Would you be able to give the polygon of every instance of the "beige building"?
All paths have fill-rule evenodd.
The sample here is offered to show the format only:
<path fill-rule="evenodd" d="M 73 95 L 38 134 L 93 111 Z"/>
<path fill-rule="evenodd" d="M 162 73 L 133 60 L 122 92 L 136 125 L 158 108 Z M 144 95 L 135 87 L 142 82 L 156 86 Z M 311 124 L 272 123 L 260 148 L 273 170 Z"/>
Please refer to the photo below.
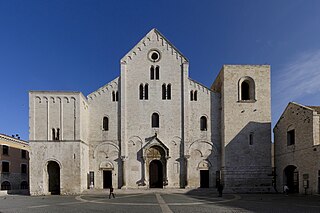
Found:
<path fill-rule="evenodd" d="M 17 137 L 11 137 L 0 133 L 0 176 L 1 190 L 5 191 L 16 190 L 14 191 L 23 190 L 28 190 L 29 186 L 29 144 Z"/>
<path fill-rule="evenodd" d="M 274 132 L 275 165 L 276 173 L 276 182 L 278 191 L 283 191 L 283 186 L 286 184 L 291 192 L 313 194 L 320 193 L 320 138 L 320 123 L 319 119 L 320 113 L 320 106 L 306 106 L 292 102 L 287 106 L 273 130 Z"/>
<path fill-rule="evenodd" d="M 225 185 L 225 189 L 232 192 L 267 191 L 271 189 L 271 156 L 270 65 L 224 65 L 217 78 L 209 88 L 189 78 L 189 61 L 157 30 L 153 29 L 129 52 L 121 60 L 120 76 L 85 97 L 79 92 L 35 91 L 29 92 L 30 126 L 30 143 L 32 148 L 30 164 L 30 190 L 33 195 L 56 193 L 67 194 L 80 193 L 88 188 L 101 189 L 112 186 L 116 188 L 146 188 L 215 187 L 220 181 Z"/>

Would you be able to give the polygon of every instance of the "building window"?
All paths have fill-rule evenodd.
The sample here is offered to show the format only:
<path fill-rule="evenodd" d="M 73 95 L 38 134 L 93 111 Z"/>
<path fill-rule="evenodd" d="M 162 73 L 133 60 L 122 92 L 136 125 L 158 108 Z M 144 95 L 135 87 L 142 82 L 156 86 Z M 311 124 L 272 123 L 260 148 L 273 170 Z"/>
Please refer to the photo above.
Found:
<path fill-rule="evenodd" d="M 27 165 L 25 164 L 21 164 L 21 173 L 23 174 L 27 174 Z"/>
<path fill-rule="evenodd" d="M 159 68 L 160 70 L 159 66 L 156 66 L 156 70 L 155 68 L 156 73 L 155 78 L 156 76 L 156 80 L 159 80 Z"/>
<path fill-rule="evenodd" d="M 197 91 L 195 90 L 196 91 L 191 90 L 190 93 L 190 101 L 197 101 Z"/>
<path fill-rule="evenodd" d="M 253 138 L 254 134 L 251 132 L 249 135 L 249 145 L 253 145 L 253 140 L 254 136 Z"/>
<path fill-rule="evenodd" d="M 27 181 L 22 181 L 20 185 L 20 189 L 28 189 L 28 185 Z"/>
<path fill-rule="evenodd" d="M 255 84 L 254 80 L 250 77 L 244 77 L 239 80 L 239 101 L 244 101 L 255 100 Z"/>
<path fill-rule="evenodd" d="M 2 145 L 2 151 L 3 155 L 9 155 L 9 147 L 5 145 Z"/>
<path fill-rule="evenodd" d="M 115 97 L 115 91 L 112 91 L 112 100 L 114 103 L 116 98 Z"/>
<path fill-rule="evenodd" d="M 11 190 L 11 186 L 10 182 L 6 181 L 5 181 L 1 183 L 1 190 Z"/>
<path fill-rule="evenodd" d="M 108 126 L 109 128 L 109 121 L 108 117 L 104 117 L 103 120 L 103 129 L 104 131 L 108 131 L 109 130 Z"/>
<path fill-rule="evenodd" d="M 157 113 L 153 113 L 152 116 L 152 128 L 159 128 L 159 114 Z"/>
<path fill-rule="evenodd" d="M 2 162 L 2 173 L 9 173 L 10 172 L 9 167 L 9 162 Z"/>
<path fill-rule="evenodd" d="M 154 76 L 155 72 L 154 74 L 155 69 L 154 71 L 154 66 L 151 66 L 150 71 L 150 79 L 153 80 L 154 80 Z"/>
<path fill-rule="evenodd" d="M 167 84 L 163 84 L 162 87 L 162 99 L 165 100 L 171 100 L 171 84 L 165 85 Z"/>
<path fill-rule="evenodd" d="M 118 91 L 116 91 L 116 102 L 118 102 L 119 98 Z"/>
<path fill-rule="evenodd" d="M 168 84 L 167 87 L 167 100 L 171 100 L 171 84 Z"/>
<path fill-rule="evenodd" d="M 52 128 L 52 140 L 55 140 L 56 136 L 55 135 L 55 130 L 56 129 Z"/>
<path fill-rule="evenodd" d="M 21 157 L 22 159 L 26 159 L 27 158 L 27 154 L 26 150 L 21 150 Z"/>
<path fill-rule="evenodd" d="M 294 129 L 287 132 L 287 144 L 288 146 L 296 144 L 295 143 L 295 130 Z"/>
<path fill-rule="evenodd" d="M 144 84 L 140 84 L 139 89 L 139 99 L 141 100 L 145 99 L 143 100 L 148 100 L 148 84 L 142 85 Z"/>
<path fill-rule="evenodd" d="M 60 129 L 58 127 L 57 130 L 56 140 L 60 140 Z"/>
<path fill-rule="evenodd" d="M 200 130 L 203 131 L 207 131 L 207 118 L 204 116 L 203 115 L 200 119 Z"/>

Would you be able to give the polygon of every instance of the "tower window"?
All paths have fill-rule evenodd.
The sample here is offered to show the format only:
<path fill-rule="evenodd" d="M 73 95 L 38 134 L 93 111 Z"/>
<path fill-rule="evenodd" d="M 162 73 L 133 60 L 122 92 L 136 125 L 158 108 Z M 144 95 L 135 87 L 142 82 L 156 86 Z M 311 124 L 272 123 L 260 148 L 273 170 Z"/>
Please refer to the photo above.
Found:
<path fill-rule="evenodd" d="M 148 100 L 148 84 L 145 84 L 144 89 L 144 96 L 145 100 Z"/>
<path fill-rule="evenodd" d="M 27 158 L 27 154 L 26 150 L 21 150 L 21 157 L 22 159 L 26 159 Z"/>
<path fill-rule="evenodd" d="M 157 113 L 153 113 L 152 116 L 151 121 L 152 119 L 151 123 L 152 121 L 152 128 L 159 128 L 159 114 Z"/>
<path fill-rule="evenodd" d="M 114 103 L 116 99 L 115 96 L 115 91 L 112 91 L 112 100 Z"/>
<path fill-rule="evenodd" d="M 193 101 L 194 99 L 193 89 L 192 91 L 191 89 L 190 94 L 190 101 Z"/>
<path fill-rule="evenodd" d="M 116 91 L 116 102 L 118 102 L 119 98 L 118 91 Z"/>
<path fill-rule="evenodd" d="M 103 120 L 103 129 L 104 131 L 108 131 L 109 129 L 109 121 L 108 117 L 104 117 Z"/>
<path fill-rule="evenodd" d="M 167 99 L 170 100 L 171 100 L 171 84 L 168 84 L 167 87 Z"/>
<path fill-rule="evenodd" d="M 204 116 L 203 115 L 200 119 L 200 130 L 203 131 L 207 131 L 207 118 Z"/>
<path fill-rule="evenodd" d="M 171 100 L 171 84 L 165 85 L 167 84 L 163 84 L 162 87 L 162 99 L 164 100 L 168 99 L 166 100 Z"/>
<path fill-rule="evenodd" d="M 197 101 L 197 91 L 194 91 L 194 101 Z"/>
<path fill-rule="evenodd" d="M 56 134 L 55 136 L 56 133 L 54 128 L 52 128 L 52 140 L 55 140 L 56 138 Z"/>
<path fill-rule="evenodd" d="M 166 98 L 166 86 L 164 83 L 162 86 L 162 99 L 165 100 Z"/>
<path fill-rule="evenodd" d="M 244 101 L 255 100 L 255 85 L 254 80 L 250 77 L 244 77 L 239 80 L 239 101 Z"/>
<path fill-rule="evenodd" d="M 253 145 L 253 140 L 254 136 L 253 138 L 254 134 L 251 132 L 249 135 L 249 145 Z"/>
<path fill-rule="evenodd" d="M 21 164 L 21 172 L 22 174 L 26 174 L 27 172 L 27 165 L 25 164 Z"/>

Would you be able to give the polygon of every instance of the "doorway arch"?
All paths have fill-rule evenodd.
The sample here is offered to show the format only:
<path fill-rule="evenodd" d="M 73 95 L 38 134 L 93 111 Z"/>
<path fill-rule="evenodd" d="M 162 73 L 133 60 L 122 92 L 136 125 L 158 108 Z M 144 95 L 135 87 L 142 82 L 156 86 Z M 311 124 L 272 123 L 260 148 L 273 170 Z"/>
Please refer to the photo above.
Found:
<path fill-rule="evenodd" d="M 49 161 L 47 166 L 48 176 L 48 191 L 53 195 L 59 195 L 60 193 L 60 167 L 58 163 L 54 161 Z"/>
<path fill-rule="evenodd" d="M 161 161 L 159 160 L 154 160 L 150 162 L 149 169 L 149 180 L 150 188 L 163 188 L 163 165 Z"/>
<path fill-rule="evenodd" d="M 289 192 L 294 193 L 299 193 L 299 173 L 296 166 L 292 165 L 288 165 L 284 170 L 284 184 L 286 184 L 288 186 L 289 190 Z"/>

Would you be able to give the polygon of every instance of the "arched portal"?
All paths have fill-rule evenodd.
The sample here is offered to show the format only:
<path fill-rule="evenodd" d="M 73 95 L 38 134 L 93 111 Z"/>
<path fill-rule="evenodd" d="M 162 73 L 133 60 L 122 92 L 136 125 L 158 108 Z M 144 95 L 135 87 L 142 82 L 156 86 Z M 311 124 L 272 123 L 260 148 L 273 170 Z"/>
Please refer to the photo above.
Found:
<path fill-rule="evenodd" d="M 154 160 L 150 163 L 149 170 L 149 174 L 150 180 L 149 178 L 150 188 L 163 188 L 163 166 L 161 161 L 159 160 Z"/>
<path fill-rule="evenodd" d="M 284 170 L 284 184 L 286 184 L 288 186 L 289 190 L 289 192 L 294 193 L 298 193 L 299 191 L 299 172 L 297 171 L 297 167 L 292 165 L 288 165 Z"/>
<path fill-rule="evenodd" d="M 60 194 L 60 168 L 58 163 L 53 161 L 49 161 L 47 166 L 48 176 L 48 181 L 49 191 L 52 195 L 56 195 Z"/>
<path fill-rule="evenodd" d="M 166 160 L 167 162 L 166 154 L 165 150 L 161 147 L 157 145 L 154 145 L 147 149 L 146 156 L 146 160 L 147 166 L 146 164 L 147 171 L 149 174 L 149 187 L 152 188 L 162 188 L 167 184 L 166 171 Z"/>

